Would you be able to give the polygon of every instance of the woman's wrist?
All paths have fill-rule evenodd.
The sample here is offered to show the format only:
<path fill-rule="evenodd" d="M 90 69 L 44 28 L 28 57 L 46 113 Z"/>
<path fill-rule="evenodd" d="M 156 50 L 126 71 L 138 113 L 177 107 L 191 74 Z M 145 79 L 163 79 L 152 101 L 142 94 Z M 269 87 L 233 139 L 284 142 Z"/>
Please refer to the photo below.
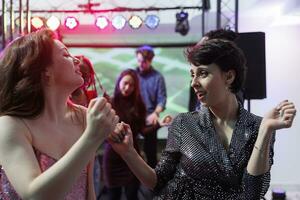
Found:
<path fill-rule="evenodd" d="M 268 119 L 263 119 L 261 123 L 260 128 L 263 132 L 271 134 L 275 131 L 274 127 L 272 127 L 272 124 L 270 120 Z"/>
<path fill-rule="evenodd" d="M 91 144 L 95 144 L 97 146 L 101 145 L 104 141 L 105 139 L 105 135 L 97 134 L 97 131 L 96 131 L 92 128 L 88 126 L 87 126 L 83 134 L 84 138 Z"/>
<path fill-rule="evenodd" d="M 261 153 L 265 152 L 269 147 L 270 142 L 272 137 L 272 135 L 274 131 L 268 124 L 268 122 L 262 122 L 260 128 L 259 127 L 259 131 L 254 147 L 254 149 L 258 150 Z"/>
<path fill-rule="evenodd" d="M 125 152 L 121 154 L 121 156 L 124 160 L 128 160 L 129 159 L 136 154 L 138 155 L 138 154 L 134 147 L 129 147 L 128 151 Z"/>
<path fill-rule="evenodd" d="M 272 137 L 271 136 L 275 130 L 272 127 L 268 121 L 265 121 L 263 120 L 259 128 L 258 138 L 260 137 L 264 139 L 268 139 Z"/>

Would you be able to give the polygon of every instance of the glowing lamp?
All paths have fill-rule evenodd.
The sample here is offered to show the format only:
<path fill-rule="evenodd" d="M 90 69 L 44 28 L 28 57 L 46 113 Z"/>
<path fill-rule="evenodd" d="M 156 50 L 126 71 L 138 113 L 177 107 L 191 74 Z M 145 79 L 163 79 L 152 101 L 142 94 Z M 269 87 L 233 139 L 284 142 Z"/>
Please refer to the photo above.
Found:
<path fill-rule="evenodd" d="M 46 23 L 49 28 L 54 31 L 57 30 L 60 25 L 60 21 L 57 17 L 53 16 L 51 16 L 47 21 Z"/>
<path fill-rule="evenodd" d="M 65 26 L 69 29 L 71 30 L 76 28 L 79 24 L 78 20 L 74 17 L 67 17 L 65 20 Z"/>
<path fill-rule="evenodd" d="M 44 25 L 44 24 L 43 20 L 39 17 L 34 17 L 31 19 L 31 23 L 32 25 L 35 29 L 39 29 L 43 27 Z"/>
<path fill-rule="evenodd" d="M 151 29 L 156 29 L 158 27 L 160 20 L 158 16 L 154 15 L 147 15 L 146 20 L 145 18 L 145 23 L 148 28 Z"/>
<path fill-rule="evenodd" d="M 97 16 L 95 24 L 98 28 L 102 30 L 103 29 L 107 27 L 108 25 L 108 19 L 106 17 L 102 16 L 98 17 Z"/>
<path fill-rule="evenodd" d="M 126 24 L 126 20 L 123 16 L 119 15 L 116 16 L 112 19 L 112 23 L 113 27 L 119 30 L 124 28 L 125 24 Z"/>
<path fill-rule="evenodd" d="M 141 18 L 139 16 L 135 15 L 133 15 L 129 20 L 129 24 L 131 28 L 136 29 L 137 29 L 141 27 L 143 22 Z"/>

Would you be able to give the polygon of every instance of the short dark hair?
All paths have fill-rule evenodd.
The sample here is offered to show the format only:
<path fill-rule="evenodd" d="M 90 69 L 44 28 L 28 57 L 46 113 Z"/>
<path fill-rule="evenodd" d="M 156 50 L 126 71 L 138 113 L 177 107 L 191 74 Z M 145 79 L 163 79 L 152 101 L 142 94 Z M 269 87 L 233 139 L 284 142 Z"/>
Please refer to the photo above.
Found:
<path fill-rule="evenodd" d="M 151 46 L 147 45 L 144 45 L 140 47 L 136 50 L 136 54 L 140 53 L 143 57 L 146 61 L 147 60 L 151 61 L 155 55 L 154 52 L 153 48 Z"/>
<path fill-rule="evenodd" d="M 235 41 L 238 37 L 238 33 L 235 32 L 229 29 L 219 29 L 215 30 L 212 30 L 206 33 L 204 36 L 208 37 L 209 41 L 211 39 L 222 39 L 231 41 Z"/>
<path fill-rule="evenodd" d="M 226 40 L 215 39 L 211 39 L 201 44 L 196 45 L 187 49 L 185 53 L 189 63 L 193 64 L 195 66 L 214 64 L 218 65 L 222 72 L 228 72 L 229 70 L 233 70 L 237 73 L 235 79 L 231 85 L 230 89 L 234 94 L 238 91 L 243 87 L 245 76 L 246 68 L 245 63 L 246 65 L 246 60 L 244 55 L 241 49 L 236 46 L 233 42 Z"/>

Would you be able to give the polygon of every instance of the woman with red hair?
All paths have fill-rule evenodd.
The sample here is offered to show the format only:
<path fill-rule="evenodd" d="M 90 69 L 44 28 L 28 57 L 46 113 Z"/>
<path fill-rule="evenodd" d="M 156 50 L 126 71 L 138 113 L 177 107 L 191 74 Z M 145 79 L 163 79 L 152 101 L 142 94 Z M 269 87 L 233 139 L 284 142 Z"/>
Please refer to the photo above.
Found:
<path fill-rule="evenodd" d="M 6 47 L 0 58 L 0 166 L 0 199 L 8 200 L 31 199 L 65 199 L 69 200 L 74 199 L 78 200 L 95 199 L 93 184 L 93 163 L 96 150 L 102 143 L 107 134 L 113 131 L 119 119 L 105 98 L 92 99 L 88 108 L 74 104 L 70 100 L 70 94 L 84 83 L 79 67 L 79 60 L 71 55 L 65 45 L 55 38 L 54 33 L 48 29 L 44 29 L 18 38 Z"/>
<path fill-rule="evenodd" d="M 72 93 L 71 98 L 72 102 L 81 105 L 88 107 L 86 106 L 89 104 L 90 100 L 97 97 L 96 82 L 95 80 L 96 76 L 93 66 L 90 60 L 86 57 L 82 55 L 74 56 L 76 58 L 80 61 L 79 67 L 84 81 L 83 85 L 78 88 Z"/>

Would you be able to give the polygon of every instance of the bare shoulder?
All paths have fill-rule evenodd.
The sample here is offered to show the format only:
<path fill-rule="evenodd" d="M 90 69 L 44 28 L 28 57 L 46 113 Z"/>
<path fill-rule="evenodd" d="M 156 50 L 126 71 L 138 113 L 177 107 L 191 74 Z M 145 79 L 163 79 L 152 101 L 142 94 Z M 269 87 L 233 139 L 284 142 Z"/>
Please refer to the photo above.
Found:
<path fill-rule="evenodd" d="M 0 162 L 11 184 L 17 192 L 23 199 L 25 194 L 27 194 L 28 185 L 30 184 L 34 177 L 40 174 L 40 170 L 39 165 L 34 154 L 32 146 L 32 139 L 29 137 L 30 133 L 24 121 L 17 117 L 5 116 L 0 116 Z"/>
<path fill-rule="evenodd" d="M 22 124 L 21 120 L 15 117 L 9 116 L 1 116 L 0 119 L 0 129 L 1 135 L 0 137 L 4 135 L 10 135 L 13 133 L 18 132 L 18 130 L 21 130 L 23 126 L 22 126 L 21 122 Z M 9 131 L 9 134 L 8 133 Z"/>
<path fill-rule="evenodd" d="M 74 104 L 73 107 L 75 109 L 73 109 L 75 112 L 76 119 L 78 120 L 77 123 L 78 121 L 80 125 L 81 123 L 83 130 L 86 126 L 86 118 L 87 108 L 83 106 Z"/>
<path fill-rule="evenodd" d="M 0 119 L 0 145 L 1 147 L 1 143 L 9 143 L 15 140 L 23 138 L 23 139 L 28 138 L 26 139 L 31 140 L 31 136 L 24 123 L 19 118 L 10 116 L 1 116 Z"/>

